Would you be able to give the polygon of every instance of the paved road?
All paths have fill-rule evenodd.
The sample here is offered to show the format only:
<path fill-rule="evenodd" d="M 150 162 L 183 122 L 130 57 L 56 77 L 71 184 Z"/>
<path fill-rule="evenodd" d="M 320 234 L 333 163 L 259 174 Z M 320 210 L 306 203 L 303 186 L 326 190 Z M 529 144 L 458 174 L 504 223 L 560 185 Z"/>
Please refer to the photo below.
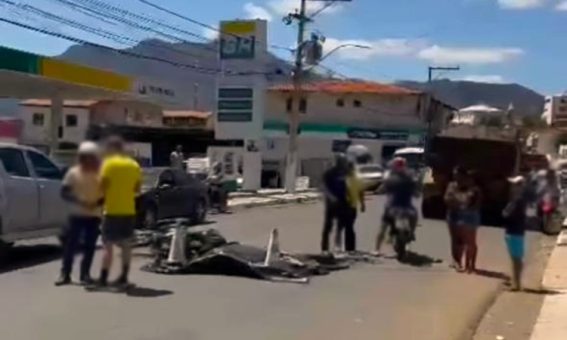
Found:
<path fill-rule="evenodd" d="M 486 227 L 480 230 L 479 239 L 480 247 L 479 266 L 487 271 L 485 276 L 458 274 L 448 269 L 446 262 L 428 267 L 414 267 L 386 259 L 378 264 L 360 264 L 351 269 L 316 278 L 308 285 L 274 283 L 238 278 L 203 276 L 164 276 L 134 270 L 132 280 L 140 286 L 130 296 L 108 293 L 87 293 L 79 286 L 56 288 L 52 285 L 60 264 L 51 258 L 33 265 L 17 269 L 10 267 L 0 274 L 0 300 L 3 306 L 0 328 L 8 340 L 118 339 L 129 340 L 165 339 L 169 340 L 234 339 L 259 340 L 318 339 L 418 339 L 423 340 L 466 339 L 498 291 L 500 280 L 496 278 L 508 267 L 500 229 Z M 252 209 L 229 216 L 214 216 L 215 224 L 228 238 L 258 245 L 266 244 L 269 230 L 274 227 L 280 228 L 281 246 L 286 250 L 308 252 L 318 249 L 322 206 L 317 204 Z M 419 230 L 418 241 L 412 248 L 415 252 L 448 261 L 446 228 L 441 222 L 426 221 Z M 379 219 L 381 198 L 376 198 L 369 204 L 371 211 L 361 216 L 358 225 L 359 249 L 371 249 Z M 530 234 L 528 240 L 531 249 L 537 249 L 540 239 L 537 234 Z M 138 256 L 136 264 L 141 264 L 146 260 Z"/>

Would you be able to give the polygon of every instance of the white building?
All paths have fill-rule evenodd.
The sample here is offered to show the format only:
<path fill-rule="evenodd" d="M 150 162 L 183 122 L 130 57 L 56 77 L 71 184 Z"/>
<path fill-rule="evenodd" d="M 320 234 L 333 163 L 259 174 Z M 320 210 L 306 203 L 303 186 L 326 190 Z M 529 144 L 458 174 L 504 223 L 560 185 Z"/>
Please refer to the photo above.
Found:
<path fill-rule="evenodd" d="M 374 162 L 381 163 L 392 155 L 395 150 L 402 147 L 422 144 L 427 130 L 426 115 L 427 97 L 423 93 L 395 86 L 372 82 L 350 81 L 324 81 L 304 87 L 298 141 L 299 164 L 298 175 L 310 177 L 311 185 L 317 185 L 323 171 L 331 165 L 336 152 L 343 151 L 350 145 L 365 145 L 371 153 Z M 270 88 L 267 95 L 263 126 L 263 139 L 259 146 L 262 156 L 262 184 L 278 182 L 281 186 L 285 170 L 285 158 L 288 148 L 288 121 L 292 103 L 292 87 L 288 85 L 281 85 Z M 434 119 L 433 130 L 440 130 L 454 109 L 434 99 L 432 105 Z M 276 176 L 279 180 L 267 179 Z"/>
<path fill-rule="evenodd" d="M 506 111 L 486 105 L 480 104 L 463 108 L 457 111 L 451 121 L 451 125 L 468 125 L 472 126 L 487 125 L 499 125 L 497 124 L 505 125 L 507 118 Z"/>
<path fill-rule="evenodd" d="M 559 94 L 560 95 L 547 96 L 545 100 L 544 111 L 542 115 L 542 119 L 546 122 L 548 126 L 563 127 L 567 126 L 567 93 Z"/>
<path fill-rule="evenodd" d="M 23 144 L 33 145 L 41 148 L 48 145 L 51 111 L 51 101 L 43 99 L 31 99 L 20 102 L 20 110 L 19 114 L 23 124 L 23 128 L 21 140 Z M 87 100 L 65 100 L 63 110 L 63 121 L 59 131 L 59 137 L 61 142 L 65 142 L 77 144 L 84 140 L 86 132 L 90 124 L 90 107 L 96 102 Z"/>

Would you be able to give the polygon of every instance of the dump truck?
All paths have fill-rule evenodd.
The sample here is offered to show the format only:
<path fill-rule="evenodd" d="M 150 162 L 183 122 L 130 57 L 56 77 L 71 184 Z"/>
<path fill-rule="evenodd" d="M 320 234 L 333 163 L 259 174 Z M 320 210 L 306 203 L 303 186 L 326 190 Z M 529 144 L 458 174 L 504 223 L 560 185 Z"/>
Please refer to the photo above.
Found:
<path fill-rule="evenodd" d="M 473 171 L 476 183 L 480 187 L 483 197 L 481 215 L 483 224 L 502 224 L 502 212 L 508 200 L 509 194 L 509 187 L 507 178 L 514 174 L 540 168 L 546 168 L 545 155 L 525 154 L 519 141 L 519 132 L 514 129 L 491 130 L 469 127 L 451 132 L 446 132 L 434 137 L 431 141 L 426 160 L 429 168 L 424 177 L 423 184 L 422 215 L 426 218 L 445 218 L 446 210 L 443 198 L 446 189 L 449 183 L 453 178 L 453 171 L 456 166 L 462 166 Z"/>

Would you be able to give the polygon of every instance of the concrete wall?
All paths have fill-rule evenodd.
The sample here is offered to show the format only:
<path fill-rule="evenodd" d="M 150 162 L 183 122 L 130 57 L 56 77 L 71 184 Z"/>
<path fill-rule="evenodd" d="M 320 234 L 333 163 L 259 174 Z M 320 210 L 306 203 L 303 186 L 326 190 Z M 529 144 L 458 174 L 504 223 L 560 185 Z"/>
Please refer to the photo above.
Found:
<path fill-rule="evenodd" d="M 308 93 L 305 97 L 307 101 L 307 108 L 306 113 L 300 116 L 301 122 L 317 123 L 340 124 L 370 128 L 402 127 L 418 127 L 422 125 L 423 110 L 424 106 L 421 97 L 417 95 L 405 95 L 401 96 L 368 94 L 355 94 L 333 95 L 325 93 Z M 287 121 L 288 117 L 286 106 L 287 99 L 291 97 L 291 93 L 268 91 L 267 106 L 264 120 Z M 337 106 L 337 100 L 342 99 L 344 103 L 343 107 Z M 354 107 L 354 100 L 360 101 L 361 107 Z"/>
<path fill-rule="evenodd" d="M 567 95 L 558 95 L 554 96 L 548 96 L 545 101 L 544 110 L 542 117 L 546 122 L 550 126 L 565 126 L 567 123 Z"/>
<path fill-rule="evenodd" d="M 21 106 L 19 115 L 23 123 L 22 142 L 28 144 L 37 144 L 42 145 L 47 143 L 49 137 L 48 133 L 50 126 L 51 107 L 39 106 Z M 60 140 L 65 142 L 80 143 L 84 138 L 89 125 L 89 109 L 85 107 L 63 107 L 62 135 Z M 39 126 L 33 124 L 34 113 L 43 114 L 43 125 Z M 73 115 L 77 117 L 77 126 L 67 126 L 67 116 Z"/>
<path fill-rule="evenodd" d="M 158 127 L 163 127 L 162 116 L 162 108 L 153 104 L 134 101 L 102 101 L 91 106 L 91 124 L 98 124 L 126 125 L 135 126 Z"/>

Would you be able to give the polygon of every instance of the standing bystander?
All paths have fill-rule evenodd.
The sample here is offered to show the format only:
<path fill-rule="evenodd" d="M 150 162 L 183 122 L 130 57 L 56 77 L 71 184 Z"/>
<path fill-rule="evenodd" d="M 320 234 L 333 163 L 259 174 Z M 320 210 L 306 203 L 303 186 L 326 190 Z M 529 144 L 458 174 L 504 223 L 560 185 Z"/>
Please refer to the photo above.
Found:
<path fill-rule="evenodd" d="M 354 228 L 359 207 L 362 213 L 364 213 L 366 209 L 364 193 L 365 193 L 365 187 L 358 177 L 353 162 L 349 162 L 347 175 L 345 179 L 346 187 L 346 191 L 347 205 L 339 208 L 340 212 L 338 220 L 338 226 L 336 232 L 336 238 L 335 245 L 336 249 L 342 249 L 342 233 L 345 232 L 345 250 L 348 252 L 356 251 L 356 233 Z"/>
<path fill-rule="evenodd" d="M 522 176 L 517 176 L 509 179 L 509 181 L 512 185 L 511 190 L 510 200 L 503 212 L 505 223 L 505 238 L 508 251 L 511 259 L 512 267 L 512 290 L 516 291 L 521 289 L 521 277 L 523 269 L 524 245 L 524 236 L 526 228 L 526 211 L 531 197 L 526 193 L 525 180 Z"/>
<path fill-rule="evenodd" d="M 322 190 L 324 195 L 324 219 L 321 243 L 321 250 L 325 253 L 329 251 L 329 238 L 335 222 L 338 223 L 341 217 L 341 213 L 345 207 L 348 207 L 347 198 L 347 191 L 346 178 L 348 170 L 348 160 L 344 154 L 337 154 L 334 166 L 327 170 L 323 176 Z"/>
<path fill-rule="evenodd" d="M 99 233 L 102 199 L 98 178 L 100 159 L 98 145 L 92 142 L 87 141 L 80 144 L 78 151 L 77 164 L 68 171 L 64 178 L 61 193 L 62 198 L 72 205 L 67 229 L 64 236 L 64 242 L 63 263 L 60 278 L 54 283 L 58 286 L 71 284 L 71 273 L 75 253 L 82 237 L 84 250 L 80 273 L 80 281 L 83 285 L 92 283 L 90 271 L 95 251 L 96 243 Z"/>
<path fill-rule="evenodd" d="M 121 248 L 122 268 L 121 274 L 115 284 L 127 286 L 131 259 L 132 240 L 136 218 L 135 200 L 141 184 L 141 170 L 138 164 L 124 152 L 124 141 L 119 137 L 115 136 L 107 139 L 107 155 L 103 163 L 100 174 L 101 187 L 104 197 L 102 232 L 104 247 L 104 252 L 100 280 L 100 285 L 106 286 L 110 268 L 111 268 L 114 246 Z"/>
<path fill-rule="evenodd" d="M 475 183 L 471 172 L 461 167 L 457 167 L 454 172 L 455 180 L 449 184 L 445 193 L 444 199 L 448 209 L 447 219 L 451 238 L 451 246 L 453 261 L 452 267 L 460 271 L 462 267 L 461 261 L 463 253 L 465 253 L 465 269 L 469 272 L 474 272 L 476 269 L 477 245 L 476 241 L 477 229 L 480 224 L 480 219 L 481 193 Z"/>
<path fill-rule="evenodd" d="M 183 169 L 184 169 L 184 159 L 183 148 L 181 145 L 177 145 L 175 149 L 170 155 L 170 165 L 172 168 Z"/>

